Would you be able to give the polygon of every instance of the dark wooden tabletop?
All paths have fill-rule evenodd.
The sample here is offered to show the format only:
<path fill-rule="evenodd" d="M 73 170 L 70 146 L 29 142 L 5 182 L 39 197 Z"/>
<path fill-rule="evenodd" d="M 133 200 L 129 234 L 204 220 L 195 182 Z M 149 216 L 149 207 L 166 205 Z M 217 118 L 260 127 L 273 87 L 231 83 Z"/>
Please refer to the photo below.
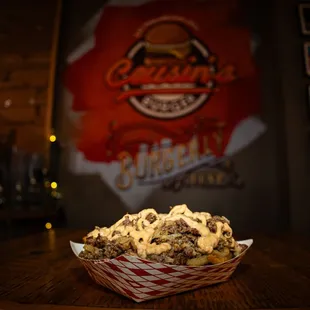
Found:
<path fill-rule="evenodd" d="M 225 283 L 186 293 L 142 303 L 137 303 L 93 283 L 85 270 L 73 254 L 69 245 L 69 240 L 80 242 L 81 238 L 87 232 L 83 231 L 57 230 L 51 230 L 44 233 L 13 240 L 1 244 L 0 267 L 0 309 L 11 310 L 33 310 L 40 309 L 45 310 L 130 309 L 289 309 L 310 309 L 310 243 L 306 238 L 281 236 L 253 236 L 254 243 L 231 279 Z"/>

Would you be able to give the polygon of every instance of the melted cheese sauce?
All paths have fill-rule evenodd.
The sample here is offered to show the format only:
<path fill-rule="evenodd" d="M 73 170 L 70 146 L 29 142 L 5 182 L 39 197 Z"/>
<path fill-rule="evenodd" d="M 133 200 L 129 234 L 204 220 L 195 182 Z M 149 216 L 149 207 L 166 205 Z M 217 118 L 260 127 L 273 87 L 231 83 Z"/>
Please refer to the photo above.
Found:
<path fill-rule="evenodd" d="M 188 209 L 187 205 L 184 204 L 173 207 L 168 214 L 159 214 L 153 209 L 147 209 L 143 210 L 137 214 L 127 214 L 121 219 L 109 228 L 105 227 L 101 228 L 97 228 L 88 234 L 87 237 L 97 238 L 99 235 L 105 237 L 109 240 L 114 240 L 122 236 L 131 236 L 137 249 L 137 254 L 143 258 L 150 254 L 160 254 L 168 251 L 171 249 L 171 245 L 167 243 L 163 243 L 158 245 L 155 243 L 151 243 L 156 229 L 160 229 L 166 223 L 182 220 L 191 228 L 197 230 L 200 236 L 198 237 L 197 244 L 198 248 L 201 253 L 211 253 L 221 239 L 230 239 L 232 248 L 235 246 L 235 241 L 232 237 L 232 230 L 228 223 L 222 223 L 220 220 L 216 221 L 217 229 L 215 233 L 210 231 L 210 229 L 206 226 L 207 220 L 212 218 L 211 214 L 206 212 L 193 212 Z M 151 223 L 147 218 L 152 213 L 154 222 Z"/>

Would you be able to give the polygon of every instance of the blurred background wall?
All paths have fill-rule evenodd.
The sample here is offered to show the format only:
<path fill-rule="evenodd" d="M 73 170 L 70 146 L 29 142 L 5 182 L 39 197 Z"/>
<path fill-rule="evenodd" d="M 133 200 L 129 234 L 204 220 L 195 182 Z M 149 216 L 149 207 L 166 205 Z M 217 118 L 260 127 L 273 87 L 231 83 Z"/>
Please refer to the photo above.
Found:
<path fill-rule="evenodd" d="M 233 158 L 236 170 L 244 181 L 246 186 L 242 189 L 218 189 L 214 190 L 186 189 L 176 193 L 157 190 L 146 200 L 141 208 L 152 207 L 161 212 L 166 212 L 170 205 L 185 203 L 193 210 L 205 210 L 231 218 L 234 229 L 241 231 L 275 231 L 292 229 L 293 231 L 310 232 L 310 168 L 309 164 L 310 144 L 310 127 L 306 109 L 306 87 L 308 81 L 305 76 L 303 53 L 303 43 L 306 39 L 301 36 L 297 7 L 299 0 L 276 0 L 264 1 L 248 0 L 243 3 L 248 24 L 260 41 L 255 57 L 260 70 L 262 98 L 262 119 L 268 124 L 268 131 L 253 144 Z M 47 139 L 48 131 L 54 129 L 59 141 L 64 142 L 61 146 L 52 149 L 53 178 L 58 180 L 63 195 L 62 204 L 66 213 L 69 227 L 81 227 L 90 228 L 96 225 L 110 225 L 128 211 L 120 200 L 97 175 L 72 175 L 68 169 L 68 154 L 63 135 L 63 110 L 66 100 L 62 79 L 67 56 L 86 38 L 81 29 L 101 7 L 105 1 L 63 0 L 63 6 L 56 76 L 55 97 L 53 108 L 48 106 L 48 83 L 50 76 L 56 9 L 56 1 L 38 1 L 6 0 L 0 2 L 0 40 L 1 44 L 0 59 L 0 137 L 6 137 L 12 129 L 16 129 L 16 146 L 31 153 L 46 153 L 48 149 Z M 22 217 L 27 217 L 24 212 Z"/>
<path fill-rule="evenodd" d="M 44 229 L 45 222 L 50 218 L 49 204 L 44 193 L 43 178 L 42 173 L 47 170 L 47 162 L 43 159 L 48 159 L 50 151 L 51 117 L 54 87 L 53 88 L 54 75 L 53 71 L 56 67 L 56 60 L 54 51 L 57 47 L 58 36 L 55 36 L 55 26 L 57 22 L 58 11 L 57 6 L 59 2 L 51 0 L 41 1 L 4 0 L 0 2 L 0 141 L 0 239 L 9 232 L 13 235 L 26 233 Z M 42 177 L 36 178 L 39 171 Z"/>
<path fill-rule="evenodd" d="M 297 1 L 289 0 L 275 1 L 245 1 L 244 5 L 250 26 L 261 42 L 255 56 L 261 73 L 261 87 L 263 96 L 262 107 L 262 118 L 268 125 L 268 132 L 252 145 L 233 158 L 237 171 L 245 182 L 245 188 L 241 190 L 229 189 L 204 190 L 200 189 L 185 189 L 178 193 L 155 191 L 145 202 L 143 207 L 152 207 L 162 212 L 167 211 L 170 205 L 186 203 L 194 210 L 207 210 L 213 213 L 223 214 L 232 220 L 233 225 L 239 230 L 251 230 L 276 231 L 290 227 L 295 230 L 309 230 L 309 176 L 307 148 L 308 130 L 306 116 L 304 70 L 302 55 L 302 43 L 297 12 Z M 93 175 L 74 176 L 68 172 L 66 150 L 62 151 L 61 181 L 65 195 L 65 201 L 69 224 L 74 227 L 100 225 L 109 225 L 127 211 L 119 199 L 103 182 L 99 176 Z M 64 5 L 64 11 L 61 40 L 60 73 L 65 67 L 65 58 L 82 40 L 81 30 L 84 25 L 102 6 L 102 1 L 91 1 L 91 2 L 67 0 Z M 59 115 L 61 115 L 61 103 L 64 99 L 62 86 L 59 81 L 58 96 Z"/>

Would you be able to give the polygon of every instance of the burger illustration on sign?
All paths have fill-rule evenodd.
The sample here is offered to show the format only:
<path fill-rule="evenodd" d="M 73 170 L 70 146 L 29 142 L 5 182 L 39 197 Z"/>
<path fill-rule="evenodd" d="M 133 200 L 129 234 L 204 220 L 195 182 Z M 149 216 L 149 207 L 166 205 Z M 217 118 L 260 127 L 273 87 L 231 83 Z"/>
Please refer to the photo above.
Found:
<path fill-rule="evenodd" d="M 178 21 L 165 20 L 153 23 L 140 32 L 138 41 L 130 48 L 125 57 L 114 64 L 107 73 L 106 82 L 110 88 L 118 88 L 121 92 L 117 100 L 126 100 L 139 112 L 148 117 L 167 120 L 183 117 L 195 111 L 204 105 L 217 89 L 219 84 L 229 82 L 236 78 L 234 66 L 228 65 L 218 69 L 217 57 L 211 53 L 207 46 L 190 32 L 191 25 L 179 18 Z"/>
<path fill-rule="evenodd" d="M 154 65 L 179 64 L 177 65 L 185 64 L 188 57 L 191 53 L 192 50 L 190 40 L 190 36 L 187 30 L 183 27 L 175 23 L 162 23 L 151 28 L 145 35 L 145 46 L 146 54 L 144 63 L 149 66 Z"/>

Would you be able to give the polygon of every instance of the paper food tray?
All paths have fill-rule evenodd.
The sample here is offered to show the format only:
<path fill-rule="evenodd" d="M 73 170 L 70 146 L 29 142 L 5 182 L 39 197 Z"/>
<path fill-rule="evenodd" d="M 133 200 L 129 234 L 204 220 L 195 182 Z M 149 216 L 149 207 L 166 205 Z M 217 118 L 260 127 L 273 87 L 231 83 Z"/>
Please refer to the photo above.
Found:
<path fill-rule="evenodd" d="M 230 260 L 220 264 L 197 267 L 172 265 L 153 262 L 133 256 L 123 255 L 113 259 L 97 260 L 88 260 L 80 258 L 79 254 L 83 249 L 84 245 L 70 241 L 71 248 L 80 261 L 86 269 L 91 278 L 98 284 L 110 289 L 137 302 L 145 301 L 196 289 L 210 285 L 227 281 L 230 277 L 253 242 L 252 238 L 244 241 L 238 241 L 238 243 L 247 245 L 247 249 L 238 256 Z"/>

